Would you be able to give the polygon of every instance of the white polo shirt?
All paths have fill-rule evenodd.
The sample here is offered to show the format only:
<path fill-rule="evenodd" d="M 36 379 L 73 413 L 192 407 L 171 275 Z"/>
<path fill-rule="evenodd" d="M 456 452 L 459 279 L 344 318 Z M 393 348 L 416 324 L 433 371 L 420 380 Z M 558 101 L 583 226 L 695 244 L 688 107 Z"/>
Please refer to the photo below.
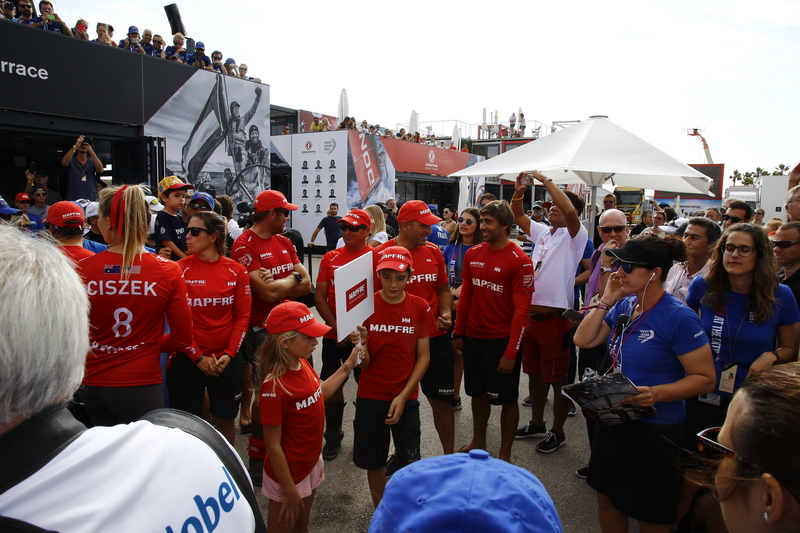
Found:
<path fill-rule="evenodd" d="M 534 283 L 535 291 L 532 296 L 531 304 L 566 309 L 572 309 L 574 296 L 574 282 L 578 265 L 582 259 L 588 236 L 587 230 L 581 225 L 576 236 L 572 239 L 567 227 L 558 228 L 552 235 L 550 227 L 532 223 L 530 227 L 530 240 L 535 244 L 531 256 L 536 277 Z"/>

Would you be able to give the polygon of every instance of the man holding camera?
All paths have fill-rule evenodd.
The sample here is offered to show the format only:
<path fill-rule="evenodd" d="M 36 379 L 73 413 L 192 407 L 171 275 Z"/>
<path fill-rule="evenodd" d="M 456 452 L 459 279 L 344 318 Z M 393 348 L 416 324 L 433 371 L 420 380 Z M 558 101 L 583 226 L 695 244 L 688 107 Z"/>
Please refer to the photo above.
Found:
<path fill-rule="evenodd" d="M 141 41 L 138 27 L 134 26 L 130 26 L 126 38 L 121 40 L 118 44 L 119 48 L 134 52 L 145 54 L 147 53 L 140 42 Z"/>
<path fill-rule="evenodd" d="M 20 23 L 27 24 L 48 31 L 65 34 L 71 37 L 73 36 L 72 32 L 68 24 L 64 23 L 62 19 L 54 11 L 53 4 L 47 0 L 42 0 L 39 4 L 40 17 L 31 18 L 30 21 L 20 20 Z"/>
<path fill-rule="evenodd" d="M 209 57 L 205 55 L 205 46 L 203 42 L 198 41 L 195 46 L 195 52 L 191 57 L 191 61 L 194 67 L 213 71 L 212 63 Z"/>
<path fill-rule="evenodd" d="M 66 172 L 68 181 L 66 199 L 71 200 L 86 199 L 93 201 L 98 201 L 97 185 L 100 180 L 100 176 L 104 170 L 104 166 L 92 149 L 90 142 L 80 135 L 71 149 L 66 150 L 61 162 L 62 166 L 67 168 Z"/>

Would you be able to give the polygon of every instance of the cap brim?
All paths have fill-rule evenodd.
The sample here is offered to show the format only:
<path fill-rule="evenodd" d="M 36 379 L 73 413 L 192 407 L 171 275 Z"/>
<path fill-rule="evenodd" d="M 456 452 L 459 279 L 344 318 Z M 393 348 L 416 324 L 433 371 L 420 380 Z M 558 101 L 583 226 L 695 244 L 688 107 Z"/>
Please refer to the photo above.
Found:
<path fill-rule="evenodd" d="M 23 211 L 16 209 L 15 209 L 8 207 L 3 207 L 5 208 L 0 208 L 0 214 L 11 215 L 16 215 L 21 213 Z"/>
<path fill-rule="evenodd" d="M 176 190 L 191 189 L 195 188 L 190 184 L 186 184 L 178 185 L 177 184 L 172 186 L 165 190 Z"/>
<path fill-rule="evenodd" d="M 408 264 L 400 261 L 392 260 L 386 260 L 378 263 L 375 271 L 379 271 L 385 269 L 389 269 L 401 272 L 407 271 Z"/>
<path fill-rule="evenodd" d="M 438 224 L 442 219 L 432 214 L 427 214 L 419 218 L 414 219 L 425 225 L 431 225 Z"/>
<path fill-rule="evenodd" d="M 312 337 L 319 337 L 324 335 L 329 332 L 333 328 L 314 319 L 314 321 L 303 326 L 297 329 L 302 333 Z"/>
<path fill-rule="evenodd" d="M 299 208 L 299 206 L 295 204 L 288 203 L 283 206 L 283 207 L 290 210 L 298 210 Z"/>

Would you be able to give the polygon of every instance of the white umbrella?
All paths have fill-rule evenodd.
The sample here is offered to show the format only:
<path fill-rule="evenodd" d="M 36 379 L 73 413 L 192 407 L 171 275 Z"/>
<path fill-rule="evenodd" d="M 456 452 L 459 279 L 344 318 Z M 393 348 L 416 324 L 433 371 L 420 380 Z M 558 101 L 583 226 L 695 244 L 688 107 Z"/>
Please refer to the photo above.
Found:
<path fill-rule="evenodd" d="M 457 125 L 455 125 L 453 130 L 451 139 L 454 144 L 455 142 L 455 146 L 458 151 L 460 149 L 461 135 L 460 130 Z"/>
<path fill-rule="evenodd" d="M 611 180 L 611 184 L 666 191 L 706 195 L 711 184 L 710 178 L 663 152 L 615 124 L 603 116 L 597 116 L 561 130 L 455 173 L 450 176 L 497 176 L 512 182 L 520 172 L 535 169 L 552 178 L 558 184 L 583 184 L 592 187 L 592 203 L 595 203 L 596 188 Z"/>
<path fill-rule="evenodd" d="M 486 120 L 486 109 L 484 106 L 483 110 L 482 119 L 482 133 L 485 132 L 486 132 L 487 125 Z"/>
<path fill-rule="evenodd" d="M 339 104 L 338 109 L 338 119 L 340 124 L 346 116 L 349 116 L 349 103 L 347 94 L 345 89 L 343 88 L 340 94 Z"/>
<path fill-rule="evenodd" d="M 418 115 L 416 111 L 412 110 L 410 120 L 409 129 L 409 133 L 413 133 L 417 132 L 419 128 L 419 124 Z"/>

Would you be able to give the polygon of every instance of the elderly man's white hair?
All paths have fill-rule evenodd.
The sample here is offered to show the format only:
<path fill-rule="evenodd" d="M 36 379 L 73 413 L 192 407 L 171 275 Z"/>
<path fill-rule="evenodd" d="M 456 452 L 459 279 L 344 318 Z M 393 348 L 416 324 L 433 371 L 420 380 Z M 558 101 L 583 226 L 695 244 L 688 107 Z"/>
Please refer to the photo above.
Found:
<path fill-rule="evenodd" d="M 68 259 L 51 243 L 43 239 L 36 239 L 11 226 L 0 226 L 0 342 L 0 426 L 15 425 L 34 415 L 48 406 L 69 400 L 82 381 L 86 356 L 89 347 L 88 296 L 81 280 Z"/>

